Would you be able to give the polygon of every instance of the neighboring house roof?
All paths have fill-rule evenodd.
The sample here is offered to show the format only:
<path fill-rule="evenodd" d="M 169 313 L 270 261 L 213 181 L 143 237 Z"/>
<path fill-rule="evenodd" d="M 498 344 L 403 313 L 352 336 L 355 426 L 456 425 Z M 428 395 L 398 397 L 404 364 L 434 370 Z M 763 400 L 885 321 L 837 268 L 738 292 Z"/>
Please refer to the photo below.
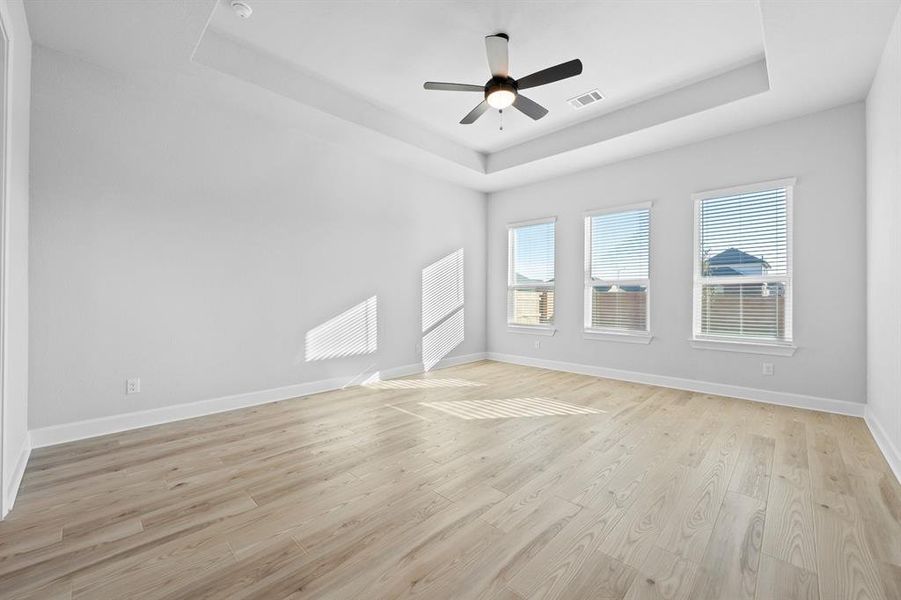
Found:
<path fill-rule="evenodd" d="M 713 271 L 713 267 L 750 264 L 762 264 L 766 269 L 771 266 L 762 258 L 751 255 L 735 248 L 730 248 L 708 259 L 708 265 Z"/>
<path fill-rule="evenodd" d="M 539 284 L 543 284 L 555 282 L 553 278 L 547 281 L 530 278 L 519 273 L 515 273 L 515 283 L 518 285 Z"/>
<path fill-rule="evenodd" d="M 713 276 L 739 276 L 744 274 L 728 266 L 709 266 L 708 269 L 708 275 Z"/>
<path fill-rule="evenodd" d="M 622 292 L 643 292 L 643 287 L 639 285 L 617 285 L 618 290 Z M 609 291 L 613 286 L 611 285 L 593 285 L 594 290 L 601 293 L 605 293 Z"/>

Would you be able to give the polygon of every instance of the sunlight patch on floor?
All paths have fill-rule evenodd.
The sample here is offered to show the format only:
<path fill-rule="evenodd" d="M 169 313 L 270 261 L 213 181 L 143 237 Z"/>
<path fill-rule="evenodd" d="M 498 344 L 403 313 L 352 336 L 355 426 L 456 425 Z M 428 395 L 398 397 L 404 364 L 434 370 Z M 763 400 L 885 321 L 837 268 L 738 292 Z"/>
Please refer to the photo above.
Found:
<path fill-rule="evenodd" d="M 419 405 L 438 410 L 462 419 L 470 420 L 475 419 L 489 419 L 565 415 L 603 414 L 605 411 L 548 399 L 537 398 L 520 398 L 462 401 L 423 402 Z"/>
<path fill-rule="evenodd" d="M 430 379 L 395 380 L 380 381 L 364 384 L 368 387 L 376 389 L 422 389 L 443 388 L 466 387 L 475 387 L 484 386 L 485 384 L 464 379 L 452 378 L 434 378 Z"/>

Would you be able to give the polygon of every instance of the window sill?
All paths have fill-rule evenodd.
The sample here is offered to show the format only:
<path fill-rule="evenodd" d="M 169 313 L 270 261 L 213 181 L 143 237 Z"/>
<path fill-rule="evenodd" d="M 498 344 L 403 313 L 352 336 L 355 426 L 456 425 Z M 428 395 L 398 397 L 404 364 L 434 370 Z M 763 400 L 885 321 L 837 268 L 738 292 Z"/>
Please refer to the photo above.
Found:
<path fill-rule="evenodd" d="M 621 342 L 639 344 L 648 344 L 653 340 L 653 336 L 646 332 L 619 332 L 592 330 L 587 329 L 583 331 L 583 339 L 589 340 Z"/>
<path fill-rule="evenodd" d="M 792 356 L 798 348 L 790 343 L 777 343 L 755 342 L 731 340 L 705 339 L 696 339 L 694 338 L 689 340 L 693 348 L 697 349 L 768 355 L 781 356 Z"/>
<path fill-rule="evenodd" d="M 542 326 L 520 325 L 508 324 L 507 329 L 509 333 L 523 334 L 545 336 L 554 336 L 557 330 L 554 326 Z"/>

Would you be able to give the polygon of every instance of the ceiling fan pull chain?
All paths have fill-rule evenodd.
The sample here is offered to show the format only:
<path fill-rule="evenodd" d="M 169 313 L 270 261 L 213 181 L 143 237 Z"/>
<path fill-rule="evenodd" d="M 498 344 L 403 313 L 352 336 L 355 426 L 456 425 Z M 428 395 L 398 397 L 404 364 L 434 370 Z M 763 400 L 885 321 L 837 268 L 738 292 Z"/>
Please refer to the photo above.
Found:
<path fill-rule="evenodd" d="M 499 130 L 502 131 L 503 131 L 503 109 L 499 109 L 500 121 L 500 125 Z"/>

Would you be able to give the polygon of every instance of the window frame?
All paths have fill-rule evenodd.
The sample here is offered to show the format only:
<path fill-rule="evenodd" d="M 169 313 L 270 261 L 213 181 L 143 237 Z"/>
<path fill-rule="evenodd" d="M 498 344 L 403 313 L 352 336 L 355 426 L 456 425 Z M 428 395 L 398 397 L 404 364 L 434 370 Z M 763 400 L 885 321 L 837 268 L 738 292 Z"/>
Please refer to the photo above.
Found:
<path fill-rule="evenodd" d="M 797 181 L 795 177 L 786 178 L 693 193 L 691 197 L 693 202 L 692 291 L 692 346 L 699 349 L 717 350 L 790 356 L 796 351 L 793 324 L 793 218 L 794 190 Z M 702 276 L 700 256 L 700 209 L 703 201 L 716 198 L 767 191 L 780 188 L 786 190 L 786 271 L 784 275 L 718 277 Z M 729 285 L 733 284 L 778 283 L 785 282 L 785 292 L 784 339 L 773 339 L 750 337 L 701 334 L 701 290 L 705 284 Z"/>
<path fill-rule="evenodd" d="M 556 289 L 556 254 L 557 250 L 556 237 L 556 230 L 557 216 L 507 223 L 508 238 L 507 249 L 508 253 L 507 266 L 506 311 L 506 319 L 508 331 L 514 333 L 523 333 L 550 336 L 554 335 L 557 329 L 556 324 L 556 308 L 557 304 Z M 515 238 L 514 231 L 519 228 L 543 224 L 552 223 L 554 230 L 554 249 L 553 253 L 554 275 L 554 282 L 549 283 L 517 284 L 515 280 Z M 533 289 L 536 288 L 548 289 L 554 291 L 554 316 L 551 323 L 543 324 L 522 324 L 511 321 L 511 306 L 510 302 L 511 292 L 517 289 Z"/>
<path fill-rule="evenodd" d="M 652 201 L 614 206 L 587 211 L 583 214 L 584 232 L 583 314 L 583 339 L 610 341 L 619 341 L 648 344 L 653 338 L 651 331 L 651 253 Z M 643 278 L 596 280 L 591 277 L 592 263 L 592 232 L 591 221 L 593 217 L 609 214 L 632 212 L 639 210 L 648 210 L 648 278 Z M 646 301 L 645 330 L 627 330 L 597 327 L 592 327 L 592 288 L 599 284 L 641 285 L 646 288 Z"/>

